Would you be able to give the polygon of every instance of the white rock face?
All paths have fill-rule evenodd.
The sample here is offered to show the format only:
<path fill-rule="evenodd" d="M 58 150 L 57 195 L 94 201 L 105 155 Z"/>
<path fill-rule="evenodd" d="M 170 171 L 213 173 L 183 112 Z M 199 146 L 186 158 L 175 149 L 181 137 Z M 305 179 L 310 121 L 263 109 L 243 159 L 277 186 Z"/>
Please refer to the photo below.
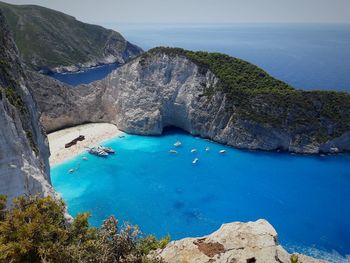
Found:
<path fill-rule="evenodd" d="M 157 251 L 150 256 L 161 258 L 168 263 L 202 263 L 206 262 L 215 263 L 283 263 L 290 263 L 290 255 L 276 242 L 277 234 L 274 228 L 265 220 L 257 220 L 259 221 L 246 223 L 236 222 L 222 225 L 219 230 L 207 236 L 196 238 L 187 238 L 169 243 L 165 248 Z M 304 255 L 297 254 L 300 263 L 320 263 L 325 261 L 318 260 Z"/>
<path fill-rule="evenodd" d="M 47 143 L 42 141 L 41 152 L 47 156 L 36 156 L 32 149 L 17 112 L 6 100 L 0 101 L 0 102 L 0 183 L 0 194 L 7 195 L 9 204 L 14 197 L 26 194 L 42 194 L 44 195 L 53 194 L 53 190 L 50 184 L 49 171 L 46 163 L 48 155 Z"/>
<path fill-rule="evenodd" d="M 26 76 L 19 60 L 17 51 L 0 12 L 0 39 L 3 46 L 0 51 L 0 58 L 2 62 L 0 70 L 0 194 L 8 196 L 8 204 L 15 197 L 26 194 L 54 195 L 54 192 L 50 184 L 49 167 L 48 161 L 49 153 L 47 138 L 39 120 L 39 114 L 37 106 L 32 97 L 27 85 Z"/>
<path fill-rule="evenodd" d="M 106 79 L 93 83 L 87 87 L 93 92 L 103 90 L 100 110 L 105 114 L 105 118 L 126 132 L 138 134 L 161 134 L 164 127 L 173 126 L 181 128 L 190 133 L 239 148 L 267 150 L 281 150 L 304 153 L 332 152 L 331 148 L 340 151 L 350 151 L 350 131 L 333 140 L 322 144 L 315 140 L 320 129 L 334 127 L 338 124 L 333 120 L 327 120 L 328 124 L 318 123 L 305 128 L 294 128 L 295 124 L 293 120 L 289 123 L 283 124 L 278 128 L 271 123 L 257 121 L 249 117 L 244 117 L 240 109 L 227 99 L 227 95 L 217 89 L 209 95 L 211 87 L 215 87 L 219 80 L 210 70 L 203 69 L 187 58 L 181 55 L 171 55 L 160 52 L 144 57 L 140 57 L 111 73 Z M 281 118 L 280 108 L 265 104 L 264 99 L 252 98 L 249 103 L 260 111 L 271 111 L 271 118 Z M 299 115 L 298 111 L 306 110 L 295 107 L 291 109 L 288 115 Z M 322 114 L 316 111 L 309 113 L 317 116 Z M 344 115 L 349 109 L 344 109 Z"/>
<path fill-rule="evenodd" d="M 109 110 L 109 118 L 119 127 L 129 133 L 146 134 L 161 134 L 164 127 L 171 126 L 176 126 L 192 133 L 198 133 L 203 127 L 196 127 L 197 121 L 197 115 L 204 119 L 210 112 L 200 109 L 200 106 L 208 103 L 207 99 L 200 96 L 204 93 L 204 88 L 214 84 L 218 81 L 213 74 L 209 71 L 205 74 L 200 73 L 198 67 L 190 61 L 181 57 L 174 58 L 161 54 L 153 59 L 158 62 L 144 65 L 138 59 L 133 63 L 129 63 L 120 69 L 115 71 L 104 80 L 98 83 L 92 85 L 96 87 L 105 87 L 102 100 L 106 106 L 105 110 L 111 109 L 114 111 Z"/>
<path fill-rule="evenodd" d="M 135 59 L 114 71 L 103 80 L 73 88 L 68 87 L 62 83 L 37 74 L 32 74 L 34 95 L 42 111 L 41 119 L 46 131 L 53 131 L 63 127 L 71 126 L 88 122 L 110 122 L 125 132 L 144 135 L 161 134 L 165 127 L 170 126 L 181 128 L 189 133 L 239 148 L 265 150 L 280 150 L 301 153 L 335 152 L 350 151 L 350 131 L 330 141 L 323 143 L 317 142 L 317 137 L 321 135 L 321 129 L 336 129 L 338 121 L 316 116 L 323 116 L 316 108 L 307 113 L 315 118 L 315 123 L 306 126 L 296 124 L 292 116 L 304 115 L 305 109 L 299 107 L 283 109 L 277 105 L 269 105 L 264 101 L 264 97 L 253 98 L 248 102 L 259 111 L 266 111 L 272 119 L 281 119 L 285 115 L 290 116 L 288 121 L 283 120 L 281 125 L 277 127 L 268 122 L 256 120 L 250 117 L 250 113 L 242 114 L 242 110 L 228 99 L 224 92 L 217 90 L 213 91 L 211 87 L 215 87 L 219 80 L 210 70 L 204 69 L 182 55 L 174 55 L 158 52 L 142 56 Z M 315 105 L 324 103 L 316 100 Z M 344 109 L 344 115 L 350 109 Z"/>

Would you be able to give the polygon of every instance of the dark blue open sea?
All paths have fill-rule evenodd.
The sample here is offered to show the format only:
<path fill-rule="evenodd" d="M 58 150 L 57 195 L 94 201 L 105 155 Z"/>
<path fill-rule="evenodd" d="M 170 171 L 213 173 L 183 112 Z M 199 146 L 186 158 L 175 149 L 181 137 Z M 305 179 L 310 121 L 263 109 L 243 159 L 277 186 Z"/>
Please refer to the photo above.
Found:
<path fill-rule="evenodd" d="M 165 26 L 153 25 L 105 25 L 120 31 L 130 41 L 140 46 L 146 50 L 156 46 L 171 46 L 180 47 L 192 50 L 200 50 L 225 53 L 248 61 L 261 67 L 275 77 L 287 82 L 296 88 L 307 89 L 326 89 L 341 90 L 350 92 L 350 25 L 335 25 L 317 24 L 313 25 L 297 24 L 238 24 L 236 25 L 209 25 L 175 26 L 169 25 Z"/>
<path fill-rule="evenodd" d="M 307 156 L 282 153 L 253 152 L 239 150 L 191 136 L 178 130 L 171 130 L 160 136 L 141 136 L 127 135 L 123 138 L 115 138 L 103 143 L 116 149 L 118 154 L 105 158 L 98 158 L 85 153 L 51 169 L 53 185 L 67 203 L 69 212 L 73 215 L 85 211 L 92 211 L 91 223 L 96 226 L 100 225 L 103 219 L 112 214 L 118 218 L 139 225 L 142 231 L 160 237 L 169 233 L 173 239 L 207 234 L 217 229 L 222 223 L 234 221 L 248 221 L 265 218 L 277 229 L 280 243 L 291 252 L 299 252 L 336 262 L 349 262 L 350 248 L 350 155 L 322 156 Z M 129 27 L 125 28 L 117 27 L 128 39 L 146 49 L 158 45 L 178 46 L 190 49 L 224 52 L 250 61 L 262 67 L 275 76 L 297 87 L 307 89 L 332 89 L 350 91 L 350 30 L 348 26 L 303 25 L 263 26 L 246 25 L 242 26 L 217 26 L 176 28 L 148 26 L 144 28 Z M 91 74 L 95 74 L 93 69 L 85 74 L 70 74 L 71 78 L 76 78 L 74 83 L 87 82 Z M 178 154 L 168 154 L 176 140 L 181 140 L 183 144 L 178 150 Z M 80 167 L 75 173 L 69 174 L 67 170 Z M 197 164 L 192 164 L 193 158 L 200 158 Z M 224 155 L 217 153 L 222 149 L 227 149 Z M 197 149 L 198 153 L 190 153 L 193 148 Z M 82 156 L 88 156 L 88 161 L 83 160 Z M 100 77 L 109 73 L 107 69 Z"/>

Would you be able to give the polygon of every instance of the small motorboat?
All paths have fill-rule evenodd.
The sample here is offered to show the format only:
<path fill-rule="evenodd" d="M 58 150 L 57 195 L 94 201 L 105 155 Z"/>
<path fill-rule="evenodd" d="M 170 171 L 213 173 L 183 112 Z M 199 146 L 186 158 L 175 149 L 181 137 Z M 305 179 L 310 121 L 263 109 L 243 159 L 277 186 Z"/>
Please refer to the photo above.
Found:
<path fill-rule="evenodd" d="M 175 142 L 174 145 L 176 147 L 180 147 L 182 144 L 179 140 Z"/>
<path fill-rule="evenodd" d="M 177 151 L 175 150 L 170 150 L 169 153 L 173 154 L 177 154 Z"/>
<path fill-rule="evenodd" d="M 211 148 L 207 147 L 206 146 L 205 151 L 209 151 L 210 149 Z"/>
<path fill-rule="evenodd" d="M 226 153 L 226 150 L 220 150 L 219 153 L 222 154 Z"/>
<path fill-rule="evenodd" d="M 116 152 L 110 147 L 99 146 L 98 148 L 109 154 L 113 154 Z"/>
<path fill-rule="evenodd" d="M 117 137 L 122 138 L 126 137 L 124 136 L 126 135 L 120 135 Z"/>
<path fill-rule="evenodd" d="M 191 153 L 196 153 L 197 151 L 197 149 L 193 149 L 192 148 Z"/>
<path fill-rule="evenodd" d="M 199 160 L 200 159 L 196 158 L 191 162 L 194 164 L 196 164 Z"/>
<path fill-rule="evenodd" d="M 74 173 L 75 171 L 75 169 L 71 169 L 67 172 L 70 173 Z"/>
<path fill-rule="evenodd" d="M 82 160 L 83 160 L 87 161 L 88 159 L 88 158 L 84 156 L 83 158 L 82 156 Z"/>

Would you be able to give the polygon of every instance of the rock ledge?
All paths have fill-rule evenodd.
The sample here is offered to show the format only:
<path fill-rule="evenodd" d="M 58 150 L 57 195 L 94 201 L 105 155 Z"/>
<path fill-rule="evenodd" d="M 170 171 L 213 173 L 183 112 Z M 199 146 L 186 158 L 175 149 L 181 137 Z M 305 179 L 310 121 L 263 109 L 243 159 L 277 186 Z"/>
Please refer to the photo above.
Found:
<path fill-rule="evenodd" d="M 169 263 L 200 263 L 204 262 L 213 263 L 224 263 L 291 263 L 290 254 L 281 246 L 277 242 L 277 234 L 275 230 L 266 220 L 261 219 L 254 222 L 246 222 L 248 223 L 236 222 L 221 225 L 220 229 L 207 236 L 196 238 L 187 238 L 171 242 L 163 249 L 156 251 L 153 256 L 160 258 Z M 301 254 L 297 254 L 299 263 L 325 263 L 325 261 L 319 260 Z"/>

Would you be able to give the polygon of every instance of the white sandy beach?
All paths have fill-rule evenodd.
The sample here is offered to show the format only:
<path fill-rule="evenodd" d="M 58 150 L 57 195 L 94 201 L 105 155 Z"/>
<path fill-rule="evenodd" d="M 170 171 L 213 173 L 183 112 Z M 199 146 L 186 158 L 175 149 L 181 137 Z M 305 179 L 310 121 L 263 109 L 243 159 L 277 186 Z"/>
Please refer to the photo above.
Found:
<path fill-rule="evenodd" d="M 49 159 L 51 165 L 58 164 L 71 158 L 85 151 L 87 147 L 92 147 L 98 145 L 103 141 L 110 139 L 122 133 L 115 125 L 106 123 L 90 123 L 69 128 L 61 130 L 48 134 L 49 145 L 50 147 L 51 155 Z M 80 141 L 75 145 L 69 148 L 65 148 L 65 144 L 71 141 L 80 135 L 85 135 L 85 141 Z"/>

